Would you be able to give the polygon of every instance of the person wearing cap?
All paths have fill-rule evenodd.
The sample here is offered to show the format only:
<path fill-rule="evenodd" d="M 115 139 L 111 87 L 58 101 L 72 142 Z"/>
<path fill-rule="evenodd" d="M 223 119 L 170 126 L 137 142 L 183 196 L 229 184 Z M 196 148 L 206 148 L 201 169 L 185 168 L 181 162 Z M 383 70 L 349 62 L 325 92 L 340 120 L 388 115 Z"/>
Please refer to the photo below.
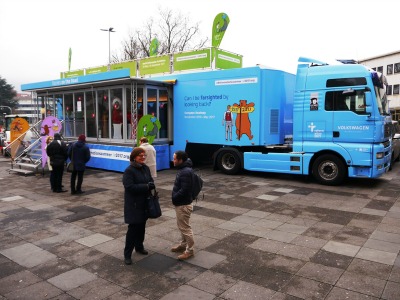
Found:
<path fill-rule="evenodd" d="M 47 155 L 50 159 L 51 166 L 53 170 L 53 192 L 61 193 L 67 191 L 62 189 L 62 180 L 64 169 L 65 162 L 67 159 L 67 153 L 68 149 L 65 143 L 61 139 L 61 135 L 58 133 L 54 133 L 54 140 L 47 145 L 46 151 Z"/>
<path fill-rule="evenodd" d="M 86 167 L 86 163 L 91 159 L 90 150 L 86 143 L 86 137 L 83 133 L 78 137 L 78 141 L 70 145 L 68 151 L 68 155 L 73 165 L 73 170 L 71 174 L 71 178 L 70 182 L 71 192 L 72 195 L 85 193 L 82 190 L 83 177 Z M 77 182 L 75 181 L 78 177 Z"/>

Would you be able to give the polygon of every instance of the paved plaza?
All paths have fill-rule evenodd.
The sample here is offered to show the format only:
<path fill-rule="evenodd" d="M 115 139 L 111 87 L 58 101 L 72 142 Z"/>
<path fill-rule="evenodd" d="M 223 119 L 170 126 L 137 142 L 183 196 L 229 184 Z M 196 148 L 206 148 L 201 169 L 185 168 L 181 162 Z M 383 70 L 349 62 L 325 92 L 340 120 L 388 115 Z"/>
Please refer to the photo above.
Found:
<path fill-rule="evenodd" d="M 132 265 L 125 265 L 122 257 L 127 226 L 123 221 L 123 190 L 121 173 L 90 169 L 84 174 L 83 195 L 50 192 L 49 173 L 25 176 L 8 172 L 11 163 L 5 158 L 0 159 L 0 299 L 84 299 L 135 300 L 156 299 L 169 300 L 186 299 L 213 300 L 272 299 L 276 300 L 313 299 L 400 299 L 400 163 L 395 164 L 392 171 L 375 180 L 348 180 L 343 186 L 333 187 L 319 185 L 307 177 L 246 172 L 237 176 L 228 176 L 207 166 L 200 167 L 204 182 L 204 198 L 196 204 L 192 219 L 196 245 L 194 258 L 181 262 L 170 249 L 180 238 L 170 197 L 176 170 L 159 170 L 156 185 L 161 197 L 163 217 L 147 222 L 145 245 L 150 254 L 145 256 L 134 253 Z M 69 174 L 65 173 L 63 183 L 69 190 Z"/>

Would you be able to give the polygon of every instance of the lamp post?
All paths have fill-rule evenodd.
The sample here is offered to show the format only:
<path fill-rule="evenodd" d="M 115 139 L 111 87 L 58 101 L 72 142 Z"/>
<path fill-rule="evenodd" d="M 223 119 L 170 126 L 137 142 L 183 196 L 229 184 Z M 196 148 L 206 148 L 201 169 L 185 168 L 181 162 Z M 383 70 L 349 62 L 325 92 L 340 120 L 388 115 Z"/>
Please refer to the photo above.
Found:
<path fill-rule="evenodd" d="M 102 31 L 108 31 L 109 35 L 109 62 L 108 69 L 110 69 L 111 60 L 111 56 L 110 43 L 110 33 L 112 32 L 116 32 L 112 29 L 115 29 L 111 27 L 107 29 L 99 29 Z"/>

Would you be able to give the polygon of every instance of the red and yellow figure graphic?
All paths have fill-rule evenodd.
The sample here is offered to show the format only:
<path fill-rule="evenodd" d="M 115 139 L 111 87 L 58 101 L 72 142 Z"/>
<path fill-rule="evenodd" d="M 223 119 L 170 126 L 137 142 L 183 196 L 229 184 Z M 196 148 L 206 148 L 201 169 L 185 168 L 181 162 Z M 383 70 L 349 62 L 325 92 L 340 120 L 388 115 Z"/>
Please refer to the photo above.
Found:
<path fill-rule="evenodd" d="M 255 104 L 252 102 L 247 104 L 247 100 L 240 100 L 238 105 L 237 103 L 233 104 L 231 108 L 231 112 L 237 114 L 236 121 L 235 126 L 236 124 L 236 132 L 237 138 L 239 141 L 244 134 L 248 136 L 249 140 L 253 140 L 253 136 L 251 132 L 251 123 L 250 119 L 249 114 L 250 113 L 254 112 L 255 108 L 254 107 Z"/>

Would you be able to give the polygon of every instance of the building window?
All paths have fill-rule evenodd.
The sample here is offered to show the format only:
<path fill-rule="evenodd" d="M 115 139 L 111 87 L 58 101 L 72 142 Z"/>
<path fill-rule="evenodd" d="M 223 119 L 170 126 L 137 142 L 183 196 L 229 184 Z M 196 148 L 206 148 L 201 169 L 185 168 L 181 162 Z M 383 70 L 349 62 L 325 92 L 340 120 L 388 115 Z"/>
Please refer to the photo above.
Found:
<path fill-rule="evenodd" d="M 383 66 L 379 66 L 378 68 L 377 66 L 377 72 L 379 72 L 383 74 Z"/>
<path fill-rule="evenodd" d="M 388 85 L 386 89 L 386 94 L 388 95 L 392 95 L 392 85 Z"/>
<path fill-rule="evenodd" d="M 391 65 L 387 65 L 387 75 L 389 75 L 393 74 L 393 64 L 389 64 Z"/>
<path fill-rule="evenodd" d="M 394 63 L 394 73 L 400 73 L 400 63 L 396 63 L 395 65 Z"/>
<path fill-rule="evenodd" d="M 398 84 L 394 85 L 393 86 L 393 94 L 399 94 L 399 89 L 400 85 Z"/>

